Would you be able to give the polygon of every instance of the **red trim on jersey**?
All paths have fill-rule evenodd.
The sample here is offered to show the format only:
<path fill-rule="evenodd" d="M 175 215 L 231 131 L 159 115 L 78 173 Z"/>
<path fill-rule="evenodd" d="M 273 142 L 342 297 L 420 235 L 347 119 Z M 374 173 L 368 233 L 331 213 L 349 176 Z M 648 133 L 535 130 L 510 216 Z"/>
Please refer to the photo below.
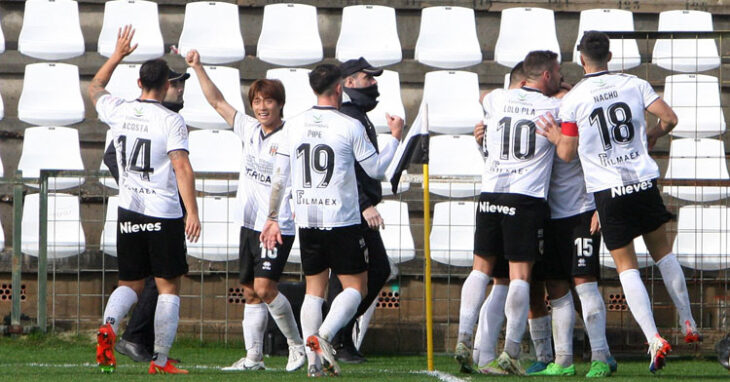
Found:
<path fill-rule="evenodd" d="M 578 135 L 578 127 L 576 123 L 574 122 L 563 122 L 561 123 L 562 135 L 573 137 L 577 137 Z"/>

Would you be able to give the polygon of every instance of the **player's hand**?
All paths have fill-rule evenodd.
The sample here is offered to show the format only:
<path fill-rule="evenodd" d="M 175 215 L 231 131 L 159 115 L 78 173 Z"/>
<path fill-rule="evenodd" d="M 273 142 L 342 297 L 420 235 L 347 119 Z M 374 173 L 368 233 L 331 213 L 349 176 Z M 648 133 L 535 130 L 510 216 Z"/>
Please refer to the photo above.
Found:
<path fill-rule="evenodd" d="M 478 124 L 476 124 L 473 133 L 477 144 L 482 145 L 485 131 L 485 126 L 482 120 Z"/>
<path fill-rule="evenodd" d="M 593 215 L 591 220 L 590 229 L 590 234 L 593 235 L 599 232 L 601 228 L 599 220 L 597 210 Z"/>
<path fill-rule="evenodd" d="M 267 220 L 265 224 L 259 239 L 266 249 L 271 250 L 275 248 L 277 244 L 283 244 L 283 241 L 281 233 L 278 222 L 271 220 Z"/>
<path fill-rule="evenodd" d="M 197 242 L 200 236 L 201 232 L 201 224 L 198 215 L 194 214 L 188 213 L 186 219 L 185 227 L 185 231 L 188 241 L 193 243 Z"/>
<path fill-rule="evenodd" d="M 648 130 L 647 135 L 648 150 L 652 150 L 656 144 L 659 138 L 666 134 L 663 129 L 661 129 L 660 121 L 658 121 L 656 126 Z"/>
<path fill-rule="evenodd" d="M 381 216 L 377 210 L 374 206 L 370 206 L 363 211 L 362 214 L 368 225 L 372 230 L 377 230 L 381 228 L 385 228 L 384 221 Z"/>
<path fill-rule="evenodd" d="M 392 116 L 388 113 L 386 113 L 386 121 L 391 133 L 391 135 L 399 141 L 401 140 L 402 133 L 404 125 L 404 122 L 402 118 L 396 115 Z"/>
<path fill-rule="evenodd" d="M 123 58 L 127 56 L 133 52 L 137 48 L 138 44 L 130 45 L 135 33 L 135 29 L 130 25 L 125 25 L 124 27 L 120 27 L 118 31 L 118 36 L 115 48 L 114 55 L 121 60 Z"/>
<path fill-rule="evenodd" d="M 186 61 L 187 65 L 193 68 L 197 68 L 197 67 L 201 66 L 200 57 L 200 55 L 198 51 L 194 49 L 192 49 L 187 53 L 186 57 Z"/>
<path fill-rule="evenodd" d="M 552 143 L 557 146 L 561 140 L 562 134 L 561 129 L 551 113 L 547 113 L 546 115 L 541 115 L 537 121 L 537 127 L 536 133 L 545 137 Z"/>

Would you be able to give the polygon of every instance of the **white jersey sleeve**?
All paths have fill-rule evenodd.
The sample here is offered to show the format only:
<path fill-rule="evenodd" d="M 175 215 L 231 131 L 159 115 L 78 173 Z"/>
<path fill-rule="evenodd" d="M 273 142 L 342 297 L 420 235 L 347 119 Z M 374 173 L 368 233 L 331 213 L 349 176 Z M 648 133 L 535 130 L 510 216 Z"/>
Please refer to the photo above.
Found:
<path fill-rule="evenodd" d="M 186 125 L 182 116 L 178 114 L 172 114 L 166 117 L 167 121 L 165 125 L 167 129 L 167 152 L 169 153 L 176 150 L 182 150 L 189 151 L 188 146 L 188 131 Z"/>
<path fill-rule="evenodd" d="M 115 114 L 120 110 L 119 106 L 123 104 L 126 101 L 124 99 L 116 97 L 110 94 L 103 94 L 97 101 L 96 105 L 96 109 L 98 116 L 99 120 L 105 123 L 109 124 L 113 119 Z"/>
<path fill-rule="evenodd" d="M 235 134 L 237 134 L 245 145 L 245 138 L 250 131 L 256 127 L 260 123 L 256 119 L 240 111 L 236 111 L 232 127 Z"/>
<path fill-rule="evenodd" d="M 582 168 L 579 160 L 576 156 L 571 162 L 565 162 L 556 155 L 554 159 L 548 195 L 548 202 L 551 212 L 551 219 L 559 219 L 573 216 L 596 209 L 593 194 L 587 193 Z"/>

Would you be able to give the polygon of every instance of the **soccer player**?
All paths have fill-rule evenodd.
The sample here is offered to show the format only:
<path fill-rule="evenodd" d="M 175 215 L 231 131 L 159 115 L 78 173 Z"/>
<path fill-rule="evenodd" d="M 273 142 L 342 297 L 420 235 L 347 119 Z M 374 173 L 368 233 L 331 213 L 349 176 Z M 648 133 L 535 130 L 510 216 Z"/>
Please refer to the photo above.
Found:
<path fill-rule="evenodd" d="M 244 291 L 245 304 L 242 325 L 247 354 L 231 366 L 222 369 L 226 371 L 257 370 L 264 369 L 263 354 L 264 333 L 270 313 L 287 340 L 289 347 L 289 357 L 286 370 L 291 372 L 299 369 L 305 362 L 304 344 L 299 332 L 290 303 L 286 297 L 278 291 L 277 285 L 285 266 L 295 238 L 294 224 L 288 198 L 283 199 L 278 218 L 282 233 L 282 243 L 270 250 L 265 249 L 258 240 L 267 215 L 277 148 L 283 145 L 283 129 L 282 112 L 285 101 L 285 91 L 280 81 L 263 79 L 255 81 L 249 89 L 248 100 L 256 118 L 252 118 L 229 104 L 209 77 L 200 61 L 200 55 L 195 49 L 187 53 L 186 61 L 195 72 L 206 99 L 240 138 L 244 149 L 244 154 L 236 200 L 237 205 L 234 214 L 241 225 L 239 250 L 240 282 Z"/>
<path fill-rule="evenodd" d="M 164 60 L 147 60 L 140 68 L 139 84 L 143 91 L 139 99 L 129 102 L 111 95 L 104 89 L 117 65 L 137 47 L 130 44 L 135 31 L 129 25 L 120 30 L 114 53 L 98 71 L 88 87 L 89 96 L 101 120 L 110 126 L 115 144 L 120 178 L 117 244 L 119 271 L 119 285 L 110 296 L 104 314 L 104 322 L 97 335 L 97 362 L 103 371 L 113 371 L 116 365 L 113 348 L 120 322 L 136 302 L 148 275 L 154 276 L 159 294 L 155 315 L 155 353 L 149 367 L 149 373 L 186 373 L 168 360 L 168 355 L 176 334 L 179 317 L 180 299 L 178 295 L 180 276 L 187 273 L 185 235 L 192 242 L 196 242 L 200 234 L 200 224 L 194 192 L 194 174 L 188 158 L 187 128 L 182 117 L 160 105 L 169 87 L 169 68 Z M 188 211 L 184 220 L 179 196 L 181 196 Z"/>
<path fill-rule="evenodd" d="M 260 239 L 268 249 L 282 243 L 278 221 L 280 208 L 287 180 L 291 179 L 295 218 L 298 229 L 301 250 L 302 268 L 306 278 L 306 294 L 301 310 L 302 331 L 308 347 L 308 375 L 321 376 L 326 371 L 337 376 L 339 370 L 330 341 L 333 337 L 355 314 L 359 304 L 367 292 L 368 255 L 362 233 L 357 184 L 354 168 L 356 161 L 370 178 L 381 178 L 395 151 L 397 140 L 392 137 L 382 149 L 380 155 L 371 143 L 362 124 L 338 111 L 342 97 L 341 71 L 337 66 L 325 64 L 316 67 L 309 75 L 309 82 L 317 98 L 317 105 L 287 121 L 282 142 L 277 152 L 277 161 L 274 172 L 269 216 Z M 330 270 L 337 275 L 344 289 L 334 300 L 323 322 L 321 309 Z"/>
<path fill-rule="evenodd" d="M 657 187 L 658 167 L 648 153 L 659 137 L 668 134 L 677 124 L 677 115 L 654 91 L 648 82 L 631 75 L 609 73 L 606 66 L 611 57 L 608 37 L 602 32 L 588 31 L 583 35 L 580 44 L 581 59 L 586 75 L 563 99 L 559 115 L 562 122 L 559 128 L 552 115 L 542 119 L 540 134 L 547 136 L 556 144 L 558 156 L 565 161 L 571 161 L 577 153 L 583 166 L 587 191 L 594 195 L 605 243 L 614 260 L 629 307 L 647 339 L 651 356 L 649 371 L 654 372 L 664 367 L 666 354 L 671 350 L 670 344 L 659 335 L 653 317 L 649 297 L 640 276 L 633 241 L 637 236 L 642 236 L 651 255 L 658 267 L 684 327 L 686 342 L 696 342 L 702 340 L 691 313 L 687 288 L 682 270 L 667 240 L 665 224 L 674 217 L 665 207 Z M 659 119 L 653 128 L 647 128 L 644 114 L 645 110 Z"/>

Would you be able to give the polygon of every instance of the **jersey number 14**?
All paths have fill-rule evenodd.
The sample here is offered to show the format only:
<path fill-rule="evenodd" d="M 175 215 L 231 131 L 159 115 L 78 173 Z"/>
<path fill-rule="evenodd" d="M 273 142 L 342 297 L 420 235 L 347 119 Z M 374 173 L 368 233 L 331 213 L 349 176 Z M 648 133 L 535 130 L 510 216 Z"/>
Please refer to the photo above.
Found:
<path fill-rule="evenodd" d="M 127 159 L 127 154 L 126 145 L 127 137 L 123 135 L 118 137 L 117 141 L 121 148 L 121 162 L 123 170 L 126 172 L 139 174 L 143 179 L 149 181 L 150 179 L 150 174 L 154 173 L 154 168 L 151 167 L 151 140 L 149 139 L 137 138 L 133 144 L 130 157 Z"/>

